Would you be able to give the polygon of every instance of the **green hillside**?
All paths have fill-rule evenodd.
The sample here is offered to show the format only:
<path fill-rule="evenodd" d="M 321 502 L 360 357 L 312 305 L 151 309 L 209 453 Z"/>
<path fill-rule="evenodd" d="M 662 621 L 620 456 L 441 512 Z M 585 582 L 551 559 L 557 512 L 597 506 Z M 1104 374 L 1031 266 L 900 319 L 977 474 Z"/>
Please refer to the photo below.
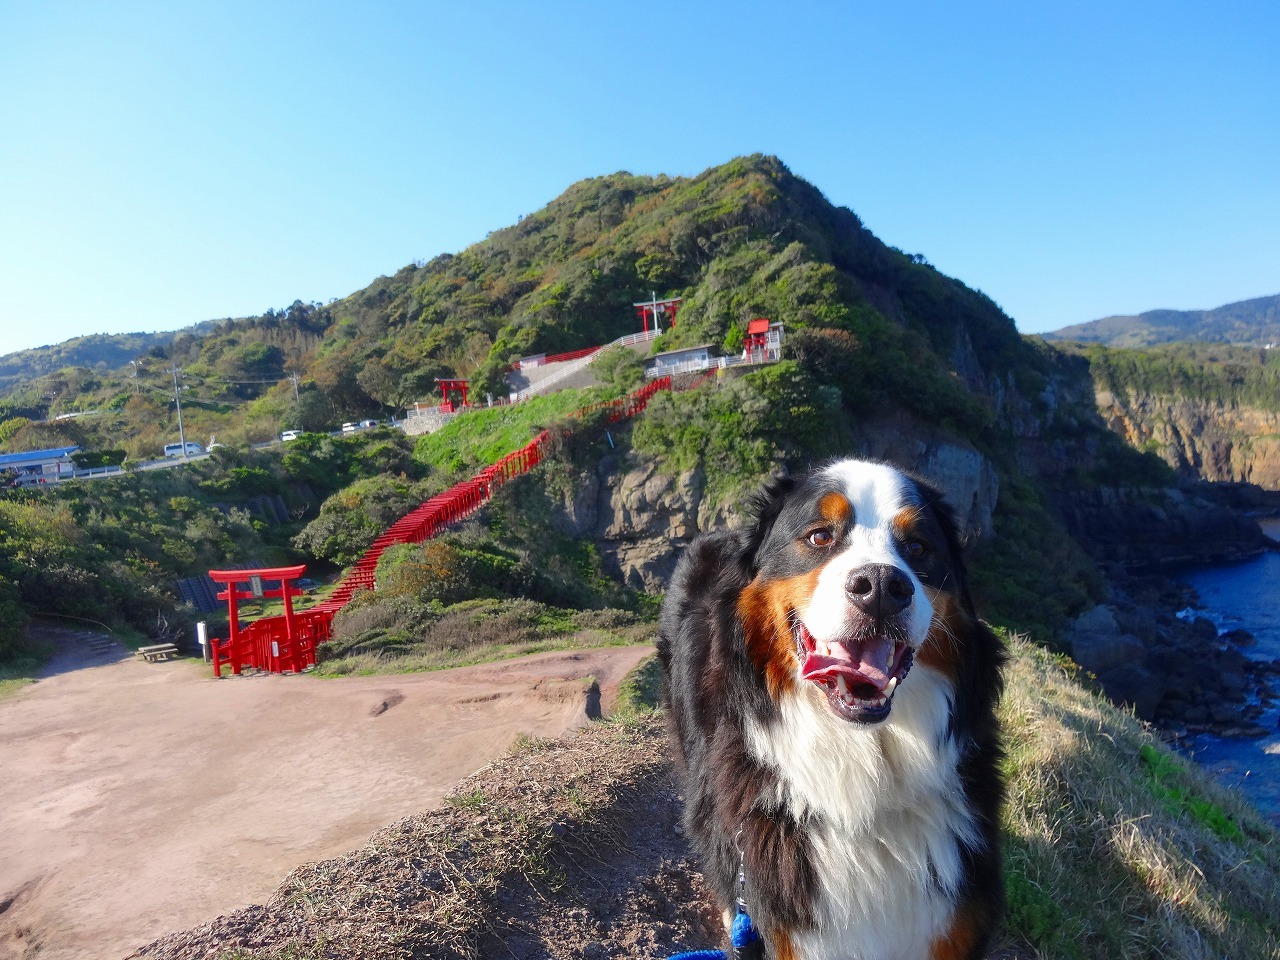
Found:
<path fill-rule="evenodd" d="M 1179 341 L 1190 341 L 1260 347 L 1270 343 L 1280 343 L 1280 294 L 1237 302 L 1209 310 L 1152 310 L 1135 316 L 1119 315 L 1070 326 L 1043 335 L 1047 340 L 1097 343 L 1116 348 L 1142 348 Z"/>
<path fill-rule="evenodd" d="M 168 348 L 153 347 L 141 357 L 136 381 L 131 367 L 114 372 L 69 365 L 0 392 L 0 451 L 65 443 L 126 448 L 132 457 L 153 453 L 176 432 L 171 366 L 180 366 L 188 436 L 234 443 L 267 439 L 286 426 L 319 429 L 362 416 L 384 416 L 432 394 L 436 376 L 469 376 L 479 389 L 500 393 L 505 366 L 522 355 L 596 345 L 639 328 L 631 304 L 656 293 L 684 297 L 678 328 L 664 337 L 658 349 L 707 341 L 735 348 L 751 318 L 760 315 L 785 322 L 788 331 L 819 330 L 817 346 L 834 345 L 833 362 L 846 364 L 850 390 L 866 403 L 895 392 L 922 414 L 961 418 L 976 430 L 984 419 L 952 377 L 957 357 L 976 357 L 978 378 L 1035 367 L 1009 320 L 984 296 L 877 240 L 849 209 L 833 207 L 813 186 L 795 177 L 776 158 L 757 156 L 731 161 L 693 178 L 639 177 L 623 173 L 581 181 L 538 212 L 457 254 L 444 254 L 421 266 L 411 265 L 327 306 L 297 302 L 285 311 L 225 324 L 202 336 L 179 334 Z M 106 411 L 71 423 L 26 425 L 73 411 Z M 4 419 L 24 421 L 5 430 Z"/>

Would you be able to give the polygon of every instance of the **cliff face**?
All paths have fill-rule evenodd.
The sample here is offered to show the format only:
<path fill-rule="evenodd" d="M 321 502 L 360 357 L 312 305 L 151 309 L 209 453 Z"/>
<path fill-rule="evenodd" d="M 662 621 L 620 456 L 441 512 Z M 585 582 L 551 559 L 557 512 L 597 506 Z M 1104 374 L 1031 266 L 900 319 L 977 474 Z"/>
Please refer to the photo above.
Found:
<path fill-rule="evenodd" d="M 1153 396 L 1121 395 L 1099 390 L 1096 404 L 1107 425 L 1134 447 L 1154 451 L 1184 477 L 1220 482 L 1249 482 L 1267 490 L 1280 491 L 1280 414 L 1233 404 Z"/>
<path fill-rule="evenodd" d="M 663 591 L 684 547 L 700 533 L 741 523 L 739 500 L 718 504 L 705 496 L 706 478 L 700 467 L 674 476 L 660 470 L 656 462 L 631 451 L 602 459 L 594 471 L 578 475 L 571 498 L 560 503 L 561 521 L 573 536 L 589 538 L 596 543 L 610 570 L 632 588 Z M 924 428 L 909 429 L 901 417 L 893 417 L 878 425 L 865 426 L 856 456 L 890 461 L 926 478 L 940 488 L 952 506 L 965 536 L 973 539 L 991 535 L 999 486 L 995 469 L 981 453 L 960 442 Z"/>

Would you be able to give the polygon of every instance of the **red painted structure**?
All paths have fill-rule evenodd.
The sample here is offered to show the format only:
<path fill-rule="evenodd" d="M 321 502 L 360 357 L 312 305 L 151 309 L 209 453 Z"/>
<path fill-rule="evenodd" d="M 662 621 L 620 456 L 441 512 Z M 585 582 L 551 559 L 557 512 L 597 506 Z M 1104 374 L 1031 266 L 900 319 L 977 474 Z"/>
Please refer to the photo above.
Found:
<path fill-rule="evenodd" d="M 441 411 L 452 413 L 460 406 L 468 406 L 468 399 L 469 381 L 462 379 L 446 379 L 436 378 L 436 382 L 440 387 L 442 396 Z M 461 393 L 461 402 L 455 404 L 450 397 L 450 393 Z"/>
<path fill-rule="evenodd" d="M 546 429 L 524 447 L 504 457 L 467 480 L 428 500 L 385 530 L 347 572 L 324 603 L 305 611 L 293 612 L 290 598 L 302 592 L 286 583 L 301 576 L 306 566 L 260 570 L 210 571 L 211 578 L 229 588 L 217 598 L 229 600 L 229 640 L 212 640 L 214 676 L 221 677 L 221 665 L 228 664 L 237 675 L 246 667 L 277 672 L 298 672 L 315 663 L 316 648 L 331 636 L 332 617 L 350 601 L 357 591 L 376 589 L 375 570 L 383 552 L 391 545 L 423 542 L 479 510 L 502 484 L 533 469 L 544 457 L 543 447 L 552 436 Z M 254 595 L 234 588 L 236 583 L 247 582 L 255 575 L 282 580 L 281 590 L 263 591 L 263 596 L 283 596 L 285 615 L 260 619 L 240 629 L 237 620 L 236 601 Z M 607 401 L 577 411 L 575 417 L 603 409 L 609 422 L 617 422 L 642 412 L 656 393 L 671 388 L 671 377 L 658 378 L 623 398 Z"/>
<path fill-rule="evenodd" d="M 304 592 L 289 582 L 303 576 L 305 564 L 288 567 L 222 571 L 210 570 L 209 577 L 226 588 L 216 597 L 228 601 L 228 637 L 225 641 L 215 638 L 211 639 L 211 654 L 215 677 L 221 677 L 221 667 L 226 663 L 237 676 L 245 666 L 275 673 L 301 671 L 315 662 L 315 646 L 328 636 L 317 637 L 310 612 L 299 614 L 293 610 L 292 598 Z M 238 600 L 260 598 L 282 598 L 284 607 L 283 616 L 269 618 L 250 625 L 244 632 L 239 627 Z M 280 587 L 262 589 L 262 581 L 279 580 Z M 258 592 L 239 588 L 241 584 L 251 584 L 258 580 Z"/>
<path fill-rule="evenodd" d="M 543 363 L 545 364 L 575 360 L 597 352 L 603 349 L 599 346 L 593 346 L 563 353 L 547 355 L 543 358 Z"/>
<path fill-rule="evenodd" d="M 754 358 L 757 354 L 762 357 L 767 346 L 767 337 L 770 324 L 770 320 L 766 318 L 755 318 L 750 321 L 744 341 L 744 357 Z"/>
<path fill-rule="evenodd" d="M 668 316 L 668 326 L 673 329 L 676 324 L 676 314 L 683 298 L 676 297 L 663 300 L 654 299 L 648 302 L 637 303 L 633 304 L 642 320 L 644 330 L 648 332 L 650 319 L 652 319 L 655 330 L 660 329 L 659 320 L 661 316 Z"/>

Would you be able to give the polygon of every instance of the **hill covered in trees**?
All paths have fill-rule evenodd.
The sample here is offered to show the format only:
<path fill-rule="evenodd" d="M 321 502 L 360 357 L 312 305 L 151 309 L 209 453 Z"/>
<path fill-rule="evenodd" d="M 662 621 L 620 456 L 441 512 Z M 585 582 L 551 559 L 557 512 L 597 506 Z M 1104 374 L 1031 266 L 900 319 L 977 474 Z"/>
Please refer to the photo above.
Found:
<path fill-rule="evenodd" d="M 1135 315 L 1117 315 L 1066 327 L 1043 335 L 1047 340 L 1097 343 L 1116 348 L 1142 348 L 1182 341 L 1254 346 L 1280 343 L 1280 294 L 1232 303 L 1209 310 L 1154 310 Z"/>
<path fill-rule="evenodd" d="M 692 178 L 638 177 L 623 173 L 582 181 L 540 210 L 468 249 L 405 268 L 329 305 L 304 304 L 223 325 L 200 337 L 187 332 L 142 354 L 136 382 L 132 367 L 114 372 L 73 365 L 9 387 L 0 397 L 0 442 L 7 451 L 63 443 L 126 448 L 135 457 L 152 451 L 175 427 L 171 365 L 182 367 L 184 412 L 192 437 L 215 432 L 224 443 L 268 438 L 284 427 L 318 428 L 364 415 L 383 415 L 432 394 L 435 377 L 470 377 L 478 390 L 502 393 L 503 370 L 520 355 L 593 346 L 638 328 L 631 304 L 656 293 L 685 297 L 679 324 L 659 348 L 708 341 L 735 348 L 755 315 L 781 320 L 793 331 L 837 331 L 865 395 L 910 385 L 911 403 L 951 417 L 976 415 L 946 369 L 956 345 L 1003 372 L 1025 366 L 1014 327 L 987 298 L 939 274 L 919 259 L 883 245 L 847 209 L 835 207 L 775 158 L 756 156 L 733 161 Z M 107 414 L 71 423 L 4 429 L 3 420 L 42 421 L 65 412 L 104 410 Z M 847 348 L 854 342 L 875 349 L 875 361 L 861 364 Z"/>

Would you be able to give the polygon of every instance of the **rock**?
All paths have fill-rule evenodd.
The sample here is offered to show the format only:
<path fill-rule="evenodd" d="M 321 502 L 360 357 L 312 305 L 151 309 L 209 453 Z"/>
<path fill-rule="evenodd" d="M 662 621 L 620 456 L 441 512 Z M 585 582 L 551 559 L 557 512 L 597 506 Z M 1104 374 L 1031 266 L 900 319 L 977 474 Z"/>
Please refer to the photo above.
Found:
<path fill-rule="evenodd" d="M 982 453 L 955 438 L 901 413 L 860 421 L 856 429 L 858 456 L 885 461 L 923 477 L 940 489 L 953 509 L 964 536 L 974 538 L 988 537 L 994 530 L 992 515 L 998 499 L 999 481 L 994 467 Z"/>
<path fill-rule="evenodd" d="M 1096 634 L 1110 636 L 1116 636 L 1119 632 L 1119 627 L 1114 612 L 1108 607 L 1104 605 L 1097 605 L 1076 619 L 1072 627 L 1073 634 Z"/>
<path fill-rule="evenodd" d="M 1254 635 L 1245 629 L 1240 628 L 1236 628 L 1226 631 L 1220 635 L 1220 639 L 1240 647 L 1253 646 L 1256 642 Z"/>
<path fill-rule="evenodd" d="M 1117 667 L 1097 675 L 1099 682 L 1109 697 L 1116 702 L 1132 707 L 1139 718 L 1146 720 L 1154 720 L 1157 709 L 1165 695 L 1165 686 L 1159 677 L 1143 667 L 1131 664 Z"/>
<path fill-rule="evenodd" d="M 1099 676 L 1108 671 L 1127 665 L 1146 666 L 1146 649 L 1137 637 L 1127 634 L 1097 634 L 1073 632 L 1071 644 L 1072 657 L 1081 666 Z"/>

